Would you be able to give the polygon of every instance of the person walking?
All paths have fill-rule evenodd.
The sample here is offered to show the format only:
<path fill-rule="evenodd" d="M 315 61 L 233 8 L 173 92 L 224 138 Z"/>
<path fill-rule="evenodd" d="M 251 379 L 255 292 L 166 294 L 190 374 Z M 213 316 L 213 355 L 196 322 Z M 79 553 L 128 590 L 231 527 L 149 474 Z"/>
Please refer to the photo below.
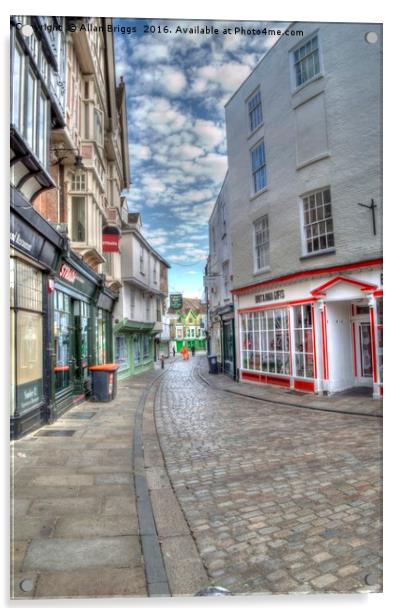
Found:
<path fill-rule="evenodd" d="M 191 349 L 191 353 L 194 358 L 195 352 L 195 346 L 196 345 L 192 344 Z"/>

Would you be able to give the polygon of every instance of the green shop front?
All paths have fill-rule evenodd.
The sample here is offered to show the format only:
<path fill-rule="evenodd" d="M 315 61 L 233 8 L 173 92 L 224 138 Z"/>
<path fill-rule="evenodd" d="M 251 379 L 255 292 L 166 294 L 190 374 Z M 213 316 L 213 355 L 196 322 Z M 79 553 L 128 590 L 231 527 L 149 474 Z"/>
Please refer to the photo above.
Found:
<path fill-rule="evenodd" d="M 154 339 L 156 332 L 154 330 L 155 323 L 142 322 L 124 319 L 114 326 L 115 352 L 115 362 L 119 365 L 118 374 L 118 379 L 123 379 L 142 372 L 153 367 L 154 363 Z"/>
<path fill-rule="evenodd" d="M 53 315 L 52 357 L 53 419 L 63 413 L 67 408 L 83 400 L 90 395 L 91 385 L 90 366 L 108 363 L 113 360 L 112 337 L 112 312 L 115 295 L 103 286 L 103 279 L 88 266 L 76 255 L 70 253 L 61 263 L 53 285 L 52 293 L 53 299 L 52 303 Z"/>

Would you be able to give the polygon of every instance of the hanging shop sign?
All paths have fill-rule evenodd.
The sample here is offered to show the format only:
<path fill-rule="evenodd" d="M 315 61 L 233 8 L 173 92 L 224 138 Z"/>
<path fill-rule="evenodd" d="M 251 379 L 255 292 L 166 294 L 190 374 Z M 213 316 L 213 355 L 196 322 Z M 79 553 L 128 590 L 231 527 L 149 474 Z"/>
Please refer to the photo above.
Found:
<path fill-rule="evenodd" d="M 182 294 L 170 294 L 169 299 L 170 297 L 170 309 L 174 310 L 178 310 L 182 308 L 183 304 L 183 298 Z"/>
<path fill-rule="evenodd" d="M 51 268 L 54 266 L 57 255 L 57 249 L 39 233 L 23 219 L 19 218 L 11 211 L 10 228 L 10 242 L 13 247 L 21 251 Z"/>
<path fill-rule="evenodd" d="M 103 253 L 111 253 L 119 251 L 120 231 L 116 226 L 106 225 L 108 226 L 103 227 L 102 238 L 102 249 Z"/>

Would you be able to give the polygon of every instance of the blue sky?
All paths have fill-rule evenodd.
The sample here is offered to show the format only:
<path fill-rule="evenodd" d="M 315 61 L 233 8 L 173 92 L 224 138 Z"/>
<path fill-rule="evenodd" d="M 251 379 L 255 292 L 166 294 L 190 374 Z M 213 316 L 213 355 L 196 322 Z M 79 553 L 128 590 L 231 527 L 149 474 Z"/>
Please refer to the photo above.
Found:
<path fill-rule="evenodd" d="M 200 297 L 202 293 L 202 277 L 208 251 L 208 219 L 222 184 L 227 168 L 224 105 L 268 49 L 277 40 L 274 36 L 184 34 L 176 33 L 176 27 L 213 26 L 221 31 L 225 28 L 243 25 L 247 28 L 278 27 L 278 22 L 225 22 L 140 19 L 114 19 L 114 25 L 137 27 L 134 35 L 114 33 L 117 81 L 122 74 L 126 85 L 129 135 L 129 148 L 132 185 L 127 195 L 130 209 L 141 213 L 144 234 L 150 242 L 170 263 L 169 282 L 170 291 L 181 291 L 185 296 Z M 143 33 L 144 25 L 166 27 L 172 32 Z"/>

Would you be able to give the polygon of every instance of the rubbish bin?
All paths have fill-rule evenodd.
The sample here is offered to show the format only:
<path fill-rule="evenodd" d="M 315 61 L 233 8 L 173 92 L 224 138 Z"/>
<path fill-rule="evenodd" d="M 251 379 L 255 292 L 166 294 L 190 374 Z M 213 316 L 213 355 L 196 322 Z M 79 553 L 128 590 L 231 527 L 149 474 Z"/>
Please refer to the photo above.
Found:
<path fill-rule="evenodd" d="M 112 400 L 116 397 L 117 387 L 117 383 L 116 372 L 119 366 L 118 364 L 105 364 L 101 365 L 95 365 L 90 367 L 92 378 L 92 388 L 91 401 L 108 402 Z"/>
<path fill-rule="evenodd" d="M 217 356 L 215 355 L 208 355 L 209 373 L 212 374 L 216 374 L 218 373 Z"/>

